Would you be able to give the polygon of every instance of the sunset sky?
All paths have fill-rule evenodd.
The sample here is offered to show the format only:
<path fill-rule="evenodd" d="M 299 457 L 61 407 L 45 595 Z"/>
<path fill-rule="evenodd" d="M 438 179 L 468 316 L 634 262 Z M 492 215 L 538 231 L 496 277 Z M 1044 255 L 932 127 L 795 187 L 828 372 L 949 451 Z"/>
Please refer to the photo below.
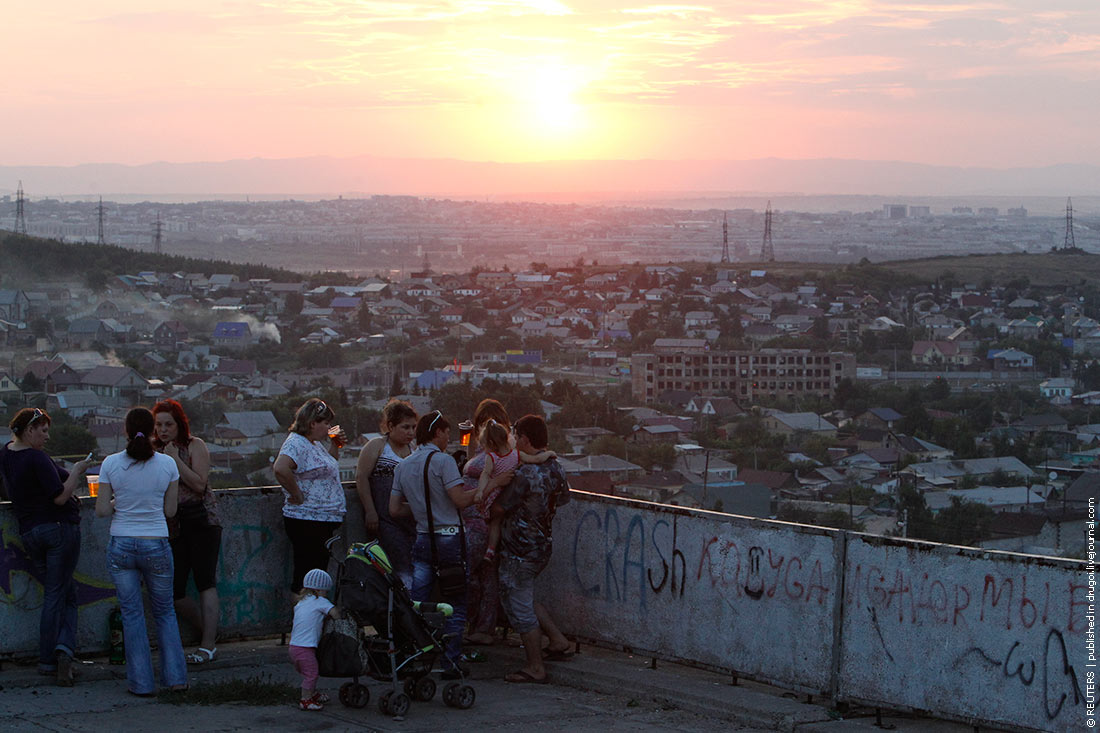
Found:
<path fill-rule="evenodd" d="M 1100 0 L 768 0 L 651 4 L 626 0 L 272 1 L 235 0 L 164 2 L 51 0 L 8 4 L 0 34 L 5 69 L 0 86 L 0 165 L 216 161 L 236 158 L 369 155 L 479 160 L 845 158 L 999 167 L 1100 162 Z"/>

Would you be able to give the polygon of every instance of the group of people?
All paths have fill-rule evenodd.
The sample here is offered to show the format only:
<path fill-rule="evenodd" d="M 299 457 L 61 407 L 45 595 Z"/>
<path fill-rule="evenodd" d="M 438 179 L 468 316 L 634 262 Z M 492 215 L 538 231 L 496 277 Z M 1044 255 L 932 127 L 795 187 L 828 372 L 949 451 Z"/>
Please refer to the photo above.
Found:
<path fill-rule="evenodd" d="M 363 527 L 368 537 L 377 539 L 413 600 L 427 601 L 434 590 L 454 608 L 443 629 L 448 640 L 442 675 L 445 680 L 465 677 L 463 642 L 492 645 L 501 604 L 512 627 L 522 636 L 527 656 L 526 664 L 505 678 L 512 682 L 542 683 L 548 680 L 544 660 L 568 660 L 570 644 L 544 607 L 534 601 L 534 579 L 548 565 L 552 548 L 552 523 L 557 507 L 569 500 L 567 477 L 553 452 L 547 450 L 548 432 L 544 419 L 530 414 L 512 424 L 501 402 L 487 398 L 475 409 L 465 461 L 447 454 L 454 426 L 438 409 L 420 417 L 408 402 L 392 400 L 382 409 L 381 434 L 360 449 L 355 485 L 363 507 Z M 335 424 L 335 412 L 320 399 L 310 399 L 300 406 L 273 469 L 284 491 L 284 524 L 293 549 L 291 592 L 315 607 L 315 586 L 303 580 L 328 564 L 326 542 L 345 520 L 346 506 L 337 463 L 338 450 L 347 439 Z M 314 709 L 323 702 L 315 690 L 316 666 L 294 649 L 294 665 L 303 673 L 302 708 Z M 325 615 L 312 612 L 318 628 Z"/>
<path fill-rule="evenodd" d="M 152 696 L 156 686 L 142 596 L 142 583 L 147 591 L 158 638 L 160 683 L 172 691 L 188 689 L 186 665 L 214 660 L 219 608 L 215 577 L 221 536 L 215 498 L 208 481 L 210 458 L 204 441 L 190 434 L 187 417 L 178 401 L 164 400 L 151 409 L 133 407 L 125 417 L 126 449 L 102 460 L 95 514 L 111 521 L 106 565 L 116 587 L 122 620 L 128 690 L 138 696 Z M 39 637 L 39 671 L 65 686 L 73 685 L 77 622 L 76 588 L 73 577 L 80 555 L 80 506 L 74 492 L 92 462 L 92 453 L 68 470 L 60 467 L 45 453 L 52 419 L 42 408 L 23 408 L 8 423 L 14 439 L 0 449 L 0 476 L 13 506 L 25 550 L 43 584 Z M 199 649 L 191 654 L 184 654 L 176 613 L 194 625 L 201 635 Z M 199 594 L 198 604 L 187 595 L 188 584 L 192 576 Z"/>
<path fill-rule="evenodd" d="M 468 619 L 470 644 L 492 644 L 500 605 L 525 644 L 527 663 L 505 679 L 514 682 L 546 682 L 545 660 L 567 660 L 570 644 L 534 597 L 534 579 L 548 564 L 552 547 L 552 523 L 556 508 L 570 499 L 565 473 L 548 446 L 547 426 L 541 417 L 529 414 L 512 424 L 501 402 L 487 398 L 475 410 L 466 461 L 445 453 L 452 440 L 452 422 L 437 410 L 420 417 L 409 403 L 393 400 L 384 407 L 380 437 L 369 441 L 360 452 L 355 483 L 363 506 L 363 531 L 379 542 L 414 600 L 428 601 L 434 589 L 455 609 L 444 630 L 449 637 L 442 676 L 449 680 L 464 677 L 462 645 Z M 209 486 L 210 455 L 204 442 L 190 433 L 188 418 L 178 401 L 164 400 L 151 409 L 133 407 L 125 417 L 126 448 L 102 461 L 95 515 L 112 518 L 106 564 L 116 586 L 122 618 L 129 692 L 145 697 L 156 689 L 141 590 L 145 584 L 159 641 L 160 684 L 172 690 L 187 689 L 187 665 L 215 660 L 219 603 L 215 578 L 222 535 L 216 499 Z M 52 418 L 41 408 L 24 408 L 10 422 L 13 440 L 0 449 L 0 474 L 13 505 L 25 549 L 43 584 L 38 668 L 64 686 L 73 684 L 73 658 L 76 646 L 77 604 L 73 576 L 80 553 L 80 508 L 74 492 L 91 463 L 91 454 L 67 472 L 44 452 Z M 327 699 L 316 691 L 316 648 L 322 618 L 337 611 L 323 597 L 332 588 L 327 541 L 344 526 L 346 503 L 337 458 L 347 436 L 335 424 L 335 412 L 322 400 L 312 397 L 299 407 L 272 468 L 284 494 L 283 523 L 292 551 L 290 590 L 296 606 L 290 653 L 303 678 L 301 708 L 319 710 Z M 198 650 L 185 655 L 177 619 L 182 618 L 202 634 Z M 192 577 L 200 600 L 196 603 L 187 593 Z"/>

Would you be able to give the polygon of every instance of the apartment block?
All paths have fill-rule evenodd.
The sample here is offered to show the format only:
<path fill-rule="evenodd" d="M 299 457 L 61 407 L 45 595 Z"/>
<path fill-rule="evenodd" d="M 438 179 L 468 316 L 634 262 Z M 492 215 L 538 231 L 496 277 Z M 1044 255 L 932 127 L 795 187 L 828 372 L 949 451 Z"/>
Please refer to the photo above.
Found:
<path fill-rule="evenodd" d="M 808 394 L 831 396 L 842 378 L 855 378 L 856 362 L 854 355 L 840 352 L 814 351 L 807 349 L 710 350 L 703 339 L 657 339 L 650 353 L 634 354 L 631 358 L 632 394 L 635 399 L 651 403 L 665 390 L 686 390 L 708 396 L 731 395 L 741 402 L 751 402 L 762 396 L 791 397 Z"/>

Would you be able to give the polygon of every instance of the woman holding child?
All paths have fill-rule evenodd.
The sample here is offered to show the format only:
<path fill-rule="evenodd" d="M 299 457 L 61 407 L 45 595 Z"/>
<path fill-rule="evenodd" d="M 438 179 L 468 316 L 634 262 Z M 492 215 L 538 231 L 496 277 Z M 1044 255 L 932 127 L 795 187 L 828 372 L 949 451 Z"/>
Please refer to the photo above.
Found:
<path fill-rule="evenodd" d="M 495 399 L 485 399 L 476 407 L 469 450 L 472 457 L 463 468 L 464 489 L 475 492 L 475 501 L 461 512 L 465 526 L 469 577 L 467 599 L 470 632 L 465 639 L 473 644 L 488 645 L 493 643 L 492 631 L 496 628 L 499 597 L 495 557 L 500 517 L 494 514 L 495 500 L 511 480 L 514 472 L 520 463 L 540 463 L 556 455 L 548 451 L 532 456 L 519 453 L 514 447 L 508 415 L 503 405 Z"/>

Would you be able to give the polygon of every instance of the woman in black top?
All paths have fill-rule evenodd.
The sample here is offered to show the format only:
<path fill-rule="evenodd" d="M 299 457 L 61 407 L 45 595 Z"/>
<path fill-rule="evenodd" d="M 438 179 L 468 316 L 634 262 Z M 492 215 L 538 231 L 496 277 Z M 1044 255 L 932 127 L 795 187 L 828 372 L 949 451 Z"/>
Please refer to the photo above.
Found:
<path fill-rule="evenodd" d="M 24 408 L 8 423 L 15 439 L 0 449 L 0 469 L 16 514 L 24 547 L 43 585 L 43 602 L 40 619 L 40 643 L 39 672 L 55 676 L 59 685 L 73 685 L 72 662 L 76 644 L 77 604 L 73 575 L 80 552 L 80 505 L 73 492 L 88 465 L 87 461 L 77 462 L 72 473 L 58 467 L 42 449 L 49 437 L 50 417 L 41 409 Z"/>

